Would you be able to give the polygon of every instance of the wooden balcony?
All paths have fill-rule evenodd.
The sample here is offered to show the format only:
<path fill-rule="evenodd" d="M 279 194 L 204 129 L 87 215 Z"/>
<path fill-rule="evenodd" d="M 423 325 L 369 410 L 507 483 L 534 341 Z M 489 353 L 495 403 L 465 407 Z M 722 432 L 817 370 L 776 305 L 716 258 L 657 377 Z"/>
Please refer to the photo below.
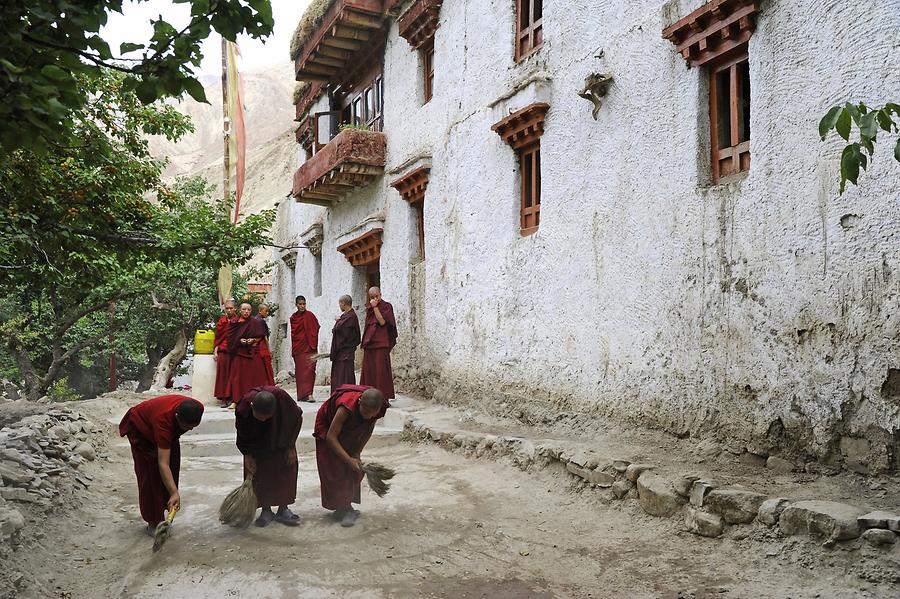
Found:
<path fill-rule="evenodd" d="M 386 15 L 384 0 L 335 0 L 322 18 L 321 23 L 305 42 L 297 55 L 295 66 L 296 79 L 313 82 L 338 82 L 364 58 L 377 48 L 383 47 L 385 35 L 384 26 Z"/>
<path fill-rule="evenodd" d="M 298 202 L 331 207 L 355 189 L 366 186 L 383 174 L 385 163 L 385 135 L 378 132 L 349 129 L 340 133 L 299 168 L 294 175 L 292 195 Z"/>

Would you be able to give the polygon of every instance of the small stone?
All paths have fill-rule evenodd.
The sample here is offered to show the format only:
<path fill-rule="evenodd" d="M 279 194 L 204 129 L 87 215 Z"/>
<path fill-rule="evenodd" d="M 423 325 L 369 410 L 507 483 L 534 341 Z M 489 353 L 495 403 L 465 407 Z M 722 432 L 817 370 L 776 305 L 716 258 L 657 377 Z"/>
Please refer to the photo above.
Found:
<path fill-rule="evenodd" d="M 96 457 L 95 451 L 93 447 L 87 443 L 83 442 L 78 444 L 77 444 L 73 450 L 74 454 L 78 455 L 88 461 L 94 461 Z"/>
<path fill-rule="evenodd" d="M 690 504 L 696 508 L 702 508 L 707 495 L 717 486 L 714 482 L 707 480 L 698 480 L 693 483 L 690 494 Z"/>
<path fill-rule="evenodd" d="M 730 524 L 746 524 L 752 522 L 756 517 L 759 509 L 766 496 L 755 492 L 733 489 L 714 490 L 709 493 L 703 505 L 710 511 L 720 515 Z"/>
<path fill-rule="evenodd" d="M 25 521 L 23 516 L 19 510 L 13 508 L 9 509 L 0 510 L 0 533 L 10 536 L 22 529 L 25 525 Z"/>
<path fill-rule="evenodd" d="M 878 546 L 891 545 L 897 543 L 897 534 L 889 530 L 878 528 L 872 528 L 867 530 L 862 534 L 862 538 L 867 542 L 873 545 Z"/>
<path fill-rule="evenodd" d="M 4 481 L 17 486 L 28 484 L 32 480 L 33 475 L 23 469 L 17 463 L 3 460 L 5 461 L 0 461 L 0 476 Z"/>
<path fill-rule="evenodd" d="M 642 473 L 648 470 L 652 470 L 655 466 L 648 464 L 629 464 L 626 469 L 626 479 L 632 482 L 636 482 Z"/>
<path fill-rule="evenodd" d="M 757 515 L 757 519 L 766 525 L 773 526 L 777 523 L 779 518 L 784 510 L 789 505 L 789 501 L 784 498 L 771 498 L 765 500 L 760 506 Z"/>
<path fill-rule="evenodd" d="M 788 474 L 794 471 L 794 465 L 789 461 L 776 456 L 770 456 L 766 462 L 766 467 L 777 474 Z"/>
<path fill-rule="evenodd" d="M 615 477 L 603 471 L 592 471 L 578 466 L 573 462 L 569 462 L 566 467 L 569 472 L 591 483 L 604 488 L 610 487 L 615 481 Z"/>
<path fill-rule="evenodd" d="M 864 514 L 858 518 L 858 522 L 863 529 L 875 528 L 886 529 L 890 528 L 889 523 L 894 522 L 898 520 L 898 515 L 890 512 L 882 511 L 874 511 Z"/>
<path fill-rule="evenodd" d="M 680 495 L 684 497 L 689 497 L 694 482 L 700 478 L 698 475 L 688 474 L 687 475 L 683 475 L 676 479 L 674 483 L 674 490 Z"/>
<path fill-rule="evenodd" d="M 631 462 L 626 460 L 617 459 L 612 461 L 611 465 L 614 470 L 619 473 L 626 473 L 627 469 Z"/>
<path fill-rule="evenodd" d="M 724 528 L 724 519 L 720 516 L 716 514 L 712 514 L 698 510 L 688 505 L 685 510 L 685 527 L 690 532 L 701 536 L 713 538 L 722 535 Z"/>
<path fill-rule="evenodd" d="M 859 537 L 862 532 L 857 519 L 866 512 L 857 507 L 830 501 L 802 501 L 789 505 L 783 512 L 779 520 L 779 526 L 783 533 L 788 535 L 805 534 L 815 537 L 823 537 L 828 540 L 847 540 Z"/>
<path fill-rule="evenodd" d="M 584 469 L 590 458 L 583 451 L 579 451 L 573 456 L 568 461 Z"/>
<path fill-rule="evenodd" d="M 624 480 L 616 481 L 611 488 L 612 493 L 616 499 L 622 499 L 626 497 L 630 491 L 635 487 L 635 483 L 626 479 Z"/>
<path fill-rule="evenodd" d="M 653 472 L 644 471 L 637 480 L 639 502 L 643 510 L 648 514 L 659 517 L 668 517 L 676 514 L 685 502 L 683 498 L 675 492 L 669 480 Z"/>
<path fill-rule="evenodd" d="M 766 466 L 767 462 L 765 457 L 748 452 L 745 452 L 739 456 L 739 460 L 743 463 L 755 467 L 762 468 Z"/>

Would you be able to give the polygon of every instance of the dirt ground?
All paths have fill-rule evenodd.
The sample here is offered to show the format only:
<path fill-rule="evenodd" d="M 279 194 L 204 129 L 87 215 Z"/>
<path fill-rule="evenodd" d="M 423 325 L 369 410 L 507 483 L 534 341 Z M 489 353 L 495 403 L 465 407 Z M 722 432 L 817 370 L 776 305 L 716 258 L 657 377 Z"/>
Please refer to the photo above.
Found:
<path fill-rule="evenodd" d="M 136 504 L 136 486 L 128 450 L 110 422 L 107 457 L 90 465 L 95 483 L 66 516 L 28 525 L 36 533 L 5 567 L 25 569 L 29 586 L 19 597 L 107 598 L 112 597 L 406 598 L 459 597 L 500 599 L 592 597 L 703 598 L 898 597 L 900 591 L 882 574 L 883 552 L 863 545 L 826 549 L 800 538 L 781 539 L 759 524 L 715 540 L 680 532 L 676 521 L 648 517 L 632 501 L 606 505 L 557 475 L 524 473 L 498 462 L 470 460 L 435 447 L 402 443 L 396 421 L 378 428 L 366 457 L 398 468 L 392 491 L 381 500 L 364 487 L 361 518 L 353 529 L 340 528 L 321 507 L 312 441 L 308 434 L 316 406 L 305 407 L 304 432 L 299 442 L 300 470 L 296 511 L 302 523 L 294 529 L 275 523 L 264 529 L 230 530 L 217 521 L 217 508 L 225 494 L 241 482 L 240 458 L 234 444 L 230 412 L 209 407 L 201 428 L 183 438 L 182 493 L 184 510 L 177 517 L 172 538 L 160 554 L 151 554 L 151 540 L 144 535 Z M 83 408 L 94 418 L 113 421 L 135 400 L 126 396 L 87 402 Z"/>

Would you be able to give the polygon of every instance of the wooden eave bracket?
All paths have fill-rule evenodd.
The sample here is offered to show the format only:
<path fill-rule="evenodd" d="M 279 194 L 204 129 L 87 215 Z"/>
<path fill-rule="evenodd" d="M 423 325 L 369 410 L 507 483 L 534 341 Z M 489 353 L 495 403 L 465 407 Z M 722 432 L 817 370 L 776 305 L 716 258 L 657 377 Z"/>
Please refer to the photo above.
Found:
<path fill-rule="evenodd" d="M 338 252 L 342 253 L 353 266 L 360 266 L 374 262 L 380 258 L 380 249 L 382 245 L 382 240 L 383 228 L 376 228 L 370 230 L 355 238 L 341 245 L 337 249 Z"/>
<path fill-rule="evenodd" d="M 756 18 L 760 9 L 760 0 L 710 0 L 710 2 L 663 30 L 662 36 L 673 43 L 678 51 L 691 66 L 702 66 L 738 48 L 742 47 L 748 42 L 756 27 Z"/>
<path fill-rule="evenodd" d="M 544 121 L 550 105 L 542 102 L 537 102 L 529 105 L 494 124 L 492 128 L 503 140 L 516 151 L 538 140 L 544 132 Z"/>
<path fill-rule="evenodd" d="M 389 184 L 395 188 L 400 194 L 403 199 L 412 205 L 424 201 L 430 174 L 430 168 L 423 166 L 412 171 L 406 175 Z"/>
<path fill-rule="evenodd" d="M 439 25 L 440 10 L 443 0 L 416 0 L 412 5 L 399 19 L 399 35 L 407 40 L 412 47 L 417 50 L 433 41 L 435 33 Z"/>

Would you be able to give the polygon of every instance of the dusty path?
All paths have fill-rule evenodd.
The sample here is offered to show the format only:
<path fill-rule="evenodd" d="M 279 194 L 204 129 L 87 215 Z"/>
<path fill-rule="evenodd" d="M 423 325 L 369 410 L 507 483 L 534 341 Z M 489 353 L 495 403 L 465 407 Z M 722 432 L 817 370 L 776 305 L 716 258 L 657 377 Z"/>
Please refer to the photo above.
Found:
<path fill-rule="evenodd" d="M 353 529 L 343 529 L 329 519 L 319 505 L 318 479 L 308 429 L 299 442 L 301 461 L 296 511 L 302 518 L 301 526 L 291 529 L 275 523 L 265 529 L 229 530 L 218 523 L 215 512 L 223 496 L 240 482 L 240 459 L 234 446 L 230 413 L 211 407 L 200 430 L 183 439 L 182 489 L 184 509 L 164 553 L 153 555 L 138 516 L 134 478 L 126 444 L 111 439 L 109 461 L 96 468 L 95 481 L 82 506 L 63 521 L 48 522 L 40 542 L 30 548 L 38 573 L 26 597 L 104 598 L 109 597 L 231 597 L 292 598 L 485 597 L 493 599 L 537 597 L 728 597 L 889 597 L 896 589 L 867 583 L 849 571 L 860 556 L 840 549 L 827 553 L 796 539 L 788 544 L 762 537 L 705 539 L 678 531 L 671 521 L 650 518 L 634 507 L 601 505 L 557 478 L 526 474 L 493 462 L 469 460 L 434 447 L 401 443 L 396 420 L 379 427 L 368 454 L 371 459 L 397 466 L 400 473 L 389 496 L 380 500 L 364 487 L 361 519 Z M 105 406 L 107 418 L 115 418 L 126 406 Z M 305 427 L 311 426 L 315 407 L 305 407 Z"/>

